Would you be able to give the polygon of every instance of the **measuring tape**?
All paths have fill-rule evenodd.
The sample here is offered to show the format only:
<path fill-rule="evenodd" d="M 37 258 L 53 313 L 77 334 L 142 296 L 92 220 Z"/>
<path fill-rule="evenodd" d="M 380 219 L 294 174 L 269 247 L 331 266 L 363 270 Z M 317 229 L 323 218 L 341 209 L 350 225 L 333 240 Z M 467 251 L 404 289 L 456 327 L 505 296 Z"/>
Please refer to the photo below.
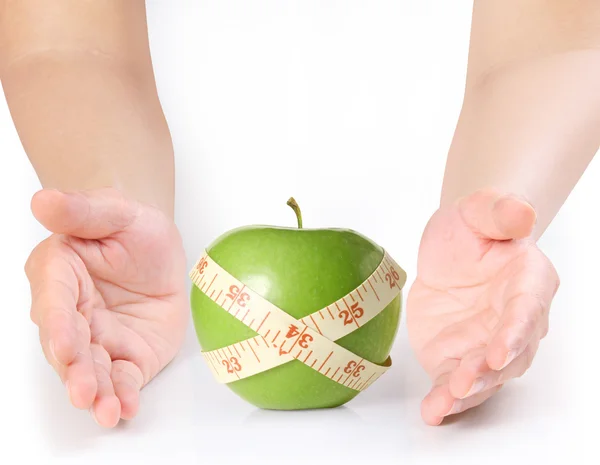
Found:
<path fill-rule="evenodd" d="M 324 308 L 298 320 L 273 304 L 238 280 L 221 267 L 205 252 L 190 273 L 190 277 L 199 290 L 226 311 L 258 334 L 258 336 L 215 350 L 202 353 L 217 380 L 222 383 L 230 383 L 262 372 L 294 360 L 298 360 L 334 381 L 357 391 L 362 391 L 375 382 L 391 365 L 390 357 L 383 365 L 375 364 L 338 345 L 335 341 L 359 328 L 376 316 L 399 294 L 406 280 L 406 274 L 386 252 L 376 270 L 360 285 L 348 294 Z"/>

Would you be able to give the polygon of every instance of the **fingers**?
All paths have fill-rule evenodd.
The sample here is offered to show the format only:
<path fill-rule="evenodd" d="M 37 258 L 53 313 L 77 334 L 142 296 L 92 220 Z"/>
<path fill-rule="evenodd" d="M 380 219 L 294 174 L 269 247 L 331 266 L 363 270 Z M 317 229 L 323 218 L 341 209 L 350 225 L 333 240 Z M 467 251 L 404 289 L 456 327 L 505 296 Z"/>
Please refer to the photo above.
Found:
<path fill-rule="evenodd" d="M 464 358 L 456 369 L 449 377 L 449 391 L 452 396 L 457 399 L 467 399 L 496 387 L 502 385 L 511 379 L 521 377 L 530 367 L 539 345 L 541 329 L 539 329 L 534 339 L 527 347 L 523 353 L 501 370 L 494 370 L 489 367 L 487 363 L 484 349 L 478 349 Z"/>
<path fill-rule="evenodd" d="M 444 385 L 434 387 L 430 392 L 423 400 L 421 404 L 421 415 L 426 424 L 433 426 L 436 426 L 440 424 L 445 416 L 449 415 L 453 408 L 455 400 L 450 393 L 447 384 L 442 384 Z"/>
<path fill-rule="evenodd" d="M 70 400 L 73 406 L 79 409 L 89 409 L 96 398 L 98 386 L 94 365 L 90 349 L 89 348 L 83 352 L 78 354 L 73 361 L 65 370 L 65 385 L 67 389 Z"/>
<path fill-rule="evenodd" d="M 161 363 L 151 348 L 138 333 L 121 324 L 108 312 L 97 312 L 95 316 L 95 324 L 92 336 L 93 340 L 104 347 L 114 360 L 127 360 L 135 364 L 142 375 L 142 381 L 144 385 L 151 379 L 162 369 Z M 152 326 L 153 323 L 148 322 L 144 324 Z"/>
<path fill-rule="evenodd" d="M 500 385 L 465 399 L 458 399 L 452 396 L 447 383 L 434 387 L 421 403 L 421 415 L 426 424 L 433 426 L 439 426 L 445 417 L 463 412 L 468 409 L 478 406 L 494 395 L 501 387 Z"/>
<path fill-rule="evenodd" d="M 49 363 L 56 371 L 67 388 L 71 402 L 77 408 L 88 409 L 96 396 L 96 378 L 89 348 L 90 340 L 90 331 L 88 322 L 84 316 L 77 311 L 78 304 L 84 303 L 89 297 L 84 278 L 79 277 L 73 262 L 72 252 L 58 237 L 50 237 L 35 248 L 27 262 L 25 270 L 31 285 L 32 297 L 31 318 L 39 326 L 40 340 L 44 354 Z"/>
<path fill-rule="evenodd" d="M 61 345 L 55 345 L 53 341 L 59 341 L 63 340 L 57 336 L 55 328 L 50 324 L 42 326 L 40 330 L 40 341 L 47 360 L 59 375 L 67 389 L 72 405 L 80 409 L 89 409 L 96 395 L 97 384 L 94 367 L 89 347 L 89 326 L 81 314 L 75 314 L 76 318 L 82 322 L 81 326 L 87 328 L 87 335 L 81 331 L 78 337 L 71 339 L 77 342 L 70 345 L 69 353 L 74 346 L 77 350 L 74 356 L 60 357 L 56 354 L 60 353 L 57 349 Z M 87 337 L 87 348 L 85 342 Z"/>
<path fill-rule="evenodd" d="M 72 361 L 80 347 L 76 345 L 77 325 L 75 318 L 77 303 L 79 296 L 79 282 L 69 262 L 68 254 L 63 250 L 65 245 L 56 240 L 48 239 L 40 244 L 32 253 L 26 264 L 25 271 L 30 282 L 32 297 L 31 318 L 42 330 L 48 345 L 47 349 L 59 363 L 66 365 Z"/>
<path fill-rule="evenodd" d="M 72 312 L 61 308 L 50 308 L 41 309 L 40 324 L 40 342 L 44 348 L 56 362 L 63 366 L 67 366 L 71 364 L 79 354 L 89 347 L 90 341 L 90 330 L 89 325 L 84 316 L 76 311 Z"/>
<path fill-rule="evenodd" d="M 476 407 L 480 405 L 497 393 L 502 387 L 502 385 L 498 385 L 487 390 L 464 399 L 455 399 L 451 410 L 446 416 L 457 414 L 464 412 L 469 409 Z"/>
<path fill-rule="evenodd" d="M 31 318 L 40 327 L 40 341 L 47 360 L 59 375 L 66 387 L 72 404 L 77 408 L 88 409 L 95 398 L 97 386 L 91 355 L 89 350 L 90 336 L 89 324 L 83 315 L 77 311 L 77 305 L 80 298 L 88 298 L 80 287 L 80 281 L 70 261 L 70 256 L 63 243 L 54 237 L 41 243 L 32 253 L 25 267 L 31 285 L 32 295 Z"/>
<path fill-rule="evenodd" d="M 89 345 L 76 354 L 74 358 L 68 364 L 64 364 L 59 361 L 54 354 L 43 330 L 40 330 L 40 339 L 44 355 L 49 363 L 59 375 L 67 390 L 70 401 L 74 407 L 81 409 L 89 409 L 96 396 L 97 384 L 93 361 L 90 352 Z"/>
<path fill-rule="evenodd" d="M 535 298 L 526 295 L 513 299 L 506 309 L 506 316 L 496 334 L 488 346 L 486 357 L 486 363 L 494 370 L 501 370 L 507 366 L 514 360 L 521 355 L 532 339 L 535 333 L 541 325 L 544 318 L 546 318 L 547 313 L 545 305 Z"/>
<path fill-rule="evenodd" d="M 138 213 L 139 204 L 128 199 L 118 191 L 110 188 L 85 191 L 80 191 L 69 193 L 46 189 L 35 194 L 32 200 L 32 210 L 37 220 L 45 227 L 52 232 L 60 234 L 66 234 L 85 239 L 99 239 L 123 230 L 133 223 Z"/>
<path fill-rule="evenodd" d="M 469 396 L 479 393 L 490 387 L 496 386 L 493 384 L 482 383 L 482 374 L 491 370 L 486 361 L 486 348 L 482 347 L 473 350 L 464 356 L 457 367 L 449 376 L 449 389 L 452 396 L 458 399 L 462 399 Z"/>
<path fill-rule="evenodd" d="M 50 354 L 52 358 L 62 365 L 69 365 L 74 359 L 78 351 L 84 349 L 84 336 L 79 338 L 75 320 L 75 313 L 60 307 L 55 308 L 51 307 L 36 310 L 41 313 L 40 320 L 40 341 L 45 350 Z M 89 326 L 87 332 L 89 345 Z"/>
<path fill-rule="evenodd" d="M 483 190 L 459 200 L 459 208 L 462 216 L 467 225 L 474 231 L 485 238 L 499 240 L 521 239 L 527 237 L 532 233 L 536 220 L 536 213 L 532 206 L 523 200 L 511 195 L 501 195 L 495 191 Z"/>
<path fill-rule="evenodd" d="M 119 420 L 121 413 L 121 408 L 119 400 L 116 395 L 111 377 L 112 367 L 112 361 L 106 350 L 101 346 L 93 343 L 90 347 L 92 357 L 98 386 L 96 397 L 90 410 L 95 421 L 101 426 L 110 428 L 116 426 Z"/>
<path fill-rule="evenodd" d="M 430 392 L 424 399 L 421 406 L 421 414 L 423 419 L 427 424 L 435 426 L 441 424 L 444 418 L 451 415 L 463 412 L 471 408 L 478 406 L 494 395 L 509 380 L 523 375 L 530 367 L 538 347 L 543 328 L 539 327 L 533 340 L 523 353 L 502 370 L 493 370 L 487 365 L 485 348 L 474 349 L 468 353 L 458 362 L 454 360 L 446 360 L 439 366 L 450 370 L 439 375 Z M 435 372 L 443 372 L 441 368 Z"/>
<path fill-rule="evenodd" d="M 508 285 L 505 294 L 505 307 L 501 318 L 488 345 L 486 360 L 490 368 L 494 370 L 501 370 L 522 354 L 525 349 L 534 338 L 536 331 L 540 330 L 539 339 L 547 332 L 550 304 L 558 286 L 558 275 L 549 261 L 541 256 L 529 262 L 523 272 L 514 277 Z"/>
<path fill-rule="evenodd" d="M 122 360 L 115 360 L 112 364 L 111 377 L 116 395 L 120 402 L 121 408 L 121 418 L 128 420 L 133 418 L 137 413 L 139 406 L 139 400 L 140 390 L 143 384 L 143 377 L 139 368 L 134 364 L 130 362 Z"/>

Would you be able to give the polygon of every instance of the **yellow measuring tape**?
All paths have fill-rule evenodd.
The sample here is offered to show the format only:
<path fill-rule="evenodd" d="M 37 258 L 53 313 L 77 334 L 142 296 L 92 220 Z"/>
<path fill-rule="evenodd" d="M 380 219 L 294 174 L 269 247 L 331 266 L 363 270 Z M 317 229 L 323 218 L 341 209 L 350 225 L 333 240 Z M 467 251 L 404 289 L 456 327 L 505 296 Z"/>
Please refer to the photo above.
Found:
<path fill-rule="evenodd" d="M 298 320 L 268 301 L 224 270 L 205 252 L 190 273 L 191 280 L 202 292 L 226 311 L 258 334 L 258 336 L 215 350 L 202 353 L 218 382 L 228 383 L 257 374 L 296 359 L 336 382 L 360 392 L 367 388 L 389 369 L 391 362 L 390 358 L 382 365 L 375 364 L 338 345 L 334 342 L 365 324 L 380 313 L 400 292 L 406 280 L 406 274 L 386 252 L 379 266 L 362 284 L 345 296 L 322 309 Z"/>

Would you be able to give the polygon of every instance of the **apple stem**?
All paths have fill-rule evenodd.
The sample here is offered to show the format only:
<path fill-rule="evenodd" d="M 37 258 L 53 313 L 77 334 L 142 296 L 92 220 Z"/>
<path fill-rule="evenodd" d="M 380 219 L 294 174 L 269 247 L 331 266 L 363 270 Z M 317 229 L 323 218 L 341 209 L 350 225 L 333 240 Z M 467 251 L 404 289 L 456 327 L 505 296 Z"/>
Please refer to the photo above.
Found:
<path fill-rule="evenodd" d="M 293 197 L 289 197 L 291 198 L 287 201 L 287 205 L 291 207 L 295 213 L 297 218 L 298 226 L 299 229 L 302 229 L 302 217 L 300 208 L 296 201 Z"/>

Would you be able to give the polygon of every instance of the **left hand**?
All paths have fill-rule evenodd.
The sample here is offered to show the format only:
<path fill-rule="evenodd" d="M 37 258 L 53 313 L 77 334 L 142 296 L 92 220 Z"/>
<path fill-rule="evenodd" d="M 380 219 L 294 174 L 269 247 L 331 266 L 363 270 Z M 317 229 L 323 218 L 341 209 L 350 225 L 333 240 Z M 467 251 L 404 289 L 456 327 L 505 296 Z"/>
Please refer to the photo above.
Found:
<path fill-rule="evenodd" d="M 515 197 L 490 191 L 480 191 L 435 212 L 424 232 L 419 253 L 417 278 L 410 291 L 407 301 L 407 318 L 410 341 L 419 361 L 432 379 L 432 389 L 422 402 L 421 412 L 425 423 L 438 426 L 447 415 L 456 414 L 480 404 L 497 392 L 504 383 L 513 378 L 523 375 L 530 366 L 540 341 L 548 332 L 548 315 L 551 302 L 559 286 L 559 278 L 552 264 L 530 237 L 536 220 L 535 212 L 529 204 Z"/>
<path fill-rule="evenodd" d="M 157 208 L 126 197 L 115 189 L 98 189 L 65 193 L 46 189 L 35 195 L 32 204 L 34 215 L 53 234 L 34 249 L 26 265 L 32 293 L 31 317 L 40 329 L 40 340 L 44 354 L 65 385 L 71 402 L 77 408 L 88 409 L 98 424 L 105 427 L 115 427 L 120 418 L 131 419 L 137 414 L 141 389 L 171 361 L 183 342 L 188 319 L 187 293 L 185 283 L 185 255 L 180 235 L 174 222 Z"/>

